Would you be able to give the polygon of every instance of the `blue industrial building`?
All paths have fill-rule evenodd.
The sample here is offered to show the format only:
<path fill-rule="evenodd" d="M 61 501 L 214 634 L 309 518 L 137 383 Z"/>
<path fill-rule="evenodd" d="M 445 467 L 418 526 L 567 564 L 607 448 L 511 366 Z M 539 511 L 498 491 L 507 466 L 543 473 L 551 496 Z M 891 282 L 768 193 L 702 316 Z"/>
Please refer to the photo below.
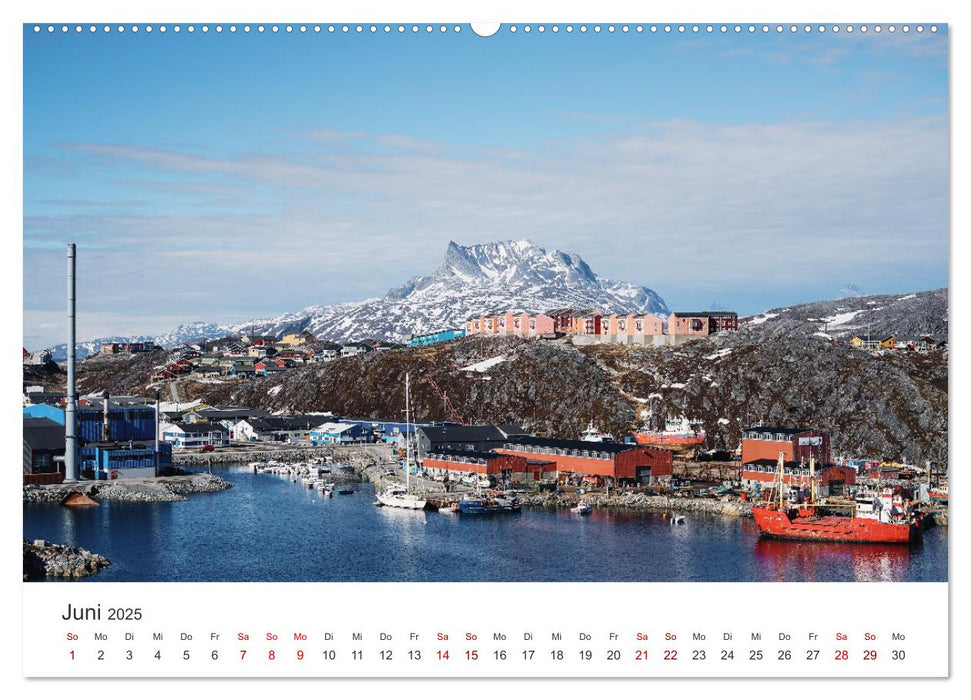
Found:
<path fill-rule="evenodd" d="M 77 410 L 77 433 L 79 444 L 79 470 L 82 477 L 96 479 L 154 476 L 156 467 L 155 438 L 156 426 L 154 405 L 143 400 L 108 400 L 107 421 L 105 414 L 105 398 L 83 399 Z M 63 426 L 65 422 L 65 409 L 49 404 L 34 404 L 23 407 L 23 418 L 46 418 Z M 171 445 L 160 443 L 157 461 L 158 469 L 171 468 Z"/>
<path fill-rule="evenodd" d="M 141 402 L 119 402 L 109 399 L 108 414 L 108 424 L 110 440 L 115 441 L 142 440 L 155 440 L 155 405 Z M 100 441 L 105 438 L 104 407 L 104 399 L 89 400 L 85 403 L 80 403 L 77 410 L 77 436 L 83 441 Z M 65 412 L 63 408 L 46 404 L 36 404 L 23 407 L 24 417 L 49 418 L 64 426 L 65 422 Z"/>
<path fill-rule="evenodd" d="M 155 476 L 155 451 L 153 442 L 143 443 L 134 442 L 128 443 L 89 443 L 81 447 L 79 464 L 82 476 L 95 479 L 113 479 L 129 477 Z M 159 443 L 158 466 L 161 471 L 172 466 L 172 446 L 167 443 Z"/>
<path fill-rule="evenodd" d="M 429 333 L 411 336 L 408 343 L 408 347 L 425 346 L 455 340 L 465 337 L 466 333 L 465 329 L 447 329 Z"/>

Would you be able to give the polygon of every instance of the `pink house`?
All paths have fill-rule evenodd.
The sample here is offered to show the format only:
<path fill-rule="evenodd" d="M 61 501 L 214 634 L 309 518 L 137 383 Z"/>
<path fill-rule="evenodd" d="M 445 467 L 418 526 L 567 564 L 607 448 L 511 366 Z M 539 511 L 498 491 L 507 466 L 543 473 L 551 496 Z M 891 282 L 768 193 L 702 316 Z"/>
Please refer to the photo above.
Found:
<path fill-rule="evenodd" d="M 552 317 L 542 314 L 537 314 L 533 315 L 528 315 L 527 330 L 527 335 L 535 335 L 550 334 L 554 333 L 554 321 Z"/>
<path fill-rule="evenodd" d="M 649 314 L 641 316 L 631 317 L 631 321 L 633 325 L 633 335 L 638 336 L 644 336 L 663 335 L 663 320 L 656 316 Z"/>

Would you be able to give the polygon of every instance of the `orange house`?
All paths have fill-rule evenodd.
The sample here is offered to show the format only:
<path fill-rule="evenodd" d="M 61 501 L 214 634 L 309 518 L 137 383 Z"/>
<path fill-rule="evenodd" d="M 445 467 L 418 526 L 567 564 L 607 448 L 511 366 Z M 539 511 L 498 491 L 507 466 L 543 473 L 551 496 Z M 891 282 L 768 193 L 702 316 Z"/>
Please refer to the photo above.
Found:
<path fill-rule="evenodd" d="M 572 331 L 574 334 L 591 335 L 601 336 L 602 314 L 584 314 L 574 318 Z"/>

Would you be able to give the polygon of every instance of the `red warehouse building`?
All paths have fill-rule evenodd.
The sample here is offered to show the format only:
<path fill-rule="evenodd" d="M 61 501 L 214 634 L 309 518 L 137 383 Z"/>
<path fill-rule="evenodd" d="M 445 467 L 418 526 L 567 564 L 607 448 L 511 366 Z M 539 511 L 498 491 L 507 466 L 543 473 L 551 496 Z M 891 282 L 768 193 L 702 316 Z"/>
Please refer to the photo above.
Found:
<path fill-rule="evenodd" d="M 672 451 L 624 443 L 608 442 L 597 442 L 518 436 L 510 438 L 497 452 L 524 457 L 533 460 L 539 459 L 554 463 L 557 474 L 575 474 L 596 477 L 608 477 L 622 483 L 637 484 L 646 484 L 670 478 L 673 472 Z"/>
<path fill-rule="evenodd" d="M 743 464 L 762 459 L 767 459 L 777 463 L 780 452 L 784 454 L 784 460 L 789 461 L 807 463 L 811 455 L 819 465 L 831 464 L 830 437 L 828 432 L 799 428 L 759 426 L 742 430 L 742 460 Z"/>
<path fill-rule="evenodd" d="M 513 481 L 540 480 L 541 476 L 534 464 L 531 468 L 524 457 L 493 452 L 478 452 L 440 448 L 422 458 L 422 467 L 434 477 L 443 477 L 447 474 L 450 480 L 454 480 L 460 476 L 472 473 L 489 476 L 497 480 L 508 478 Z"/>
<path fill-rule="evenodd" d="M 857 474 L 852 467 L 832 466 L 815 470 L 815 479 L 817 486 L 817 494 L 828 495 L 844 495 L 846 486 L 855 486 Z M 760 459 L 744 464 L 742 472 L 742 484 L 751 488 L 757 484 L 764 488 L 773 486 L 778 477 L 778 460 Z M 793 488 L 809 489 L 810 481 L 809 468 L 807 464 L 787 460 L 784 464 L 782 483 Z"/>

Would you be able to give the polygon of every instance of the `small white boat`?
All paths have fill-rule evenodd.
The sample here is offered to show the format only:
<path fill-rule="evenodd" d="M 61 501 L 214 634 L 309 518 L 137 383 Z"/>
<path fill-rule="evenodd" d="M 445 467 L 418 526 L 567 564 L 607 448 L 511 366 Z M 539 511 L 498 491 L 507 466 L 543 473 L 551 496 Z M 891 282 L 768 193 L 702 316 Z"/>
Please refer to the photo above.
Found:
<path fill-rule="evenodd" d="M 458 506 L 454 504 L 443 506 L 438 508 L 438 512 L 444 514 L 457 514 L 460 512 Z"/>
<path fill-rule="evenodd" d="M 592 442 L 613 442 L 614 438 L 612 434 L 602 432 L 594 426 L 592 422 L 590 422 L 586 430 L 581 434 L 580 439 L 581 441 Z"/>
<path fill-rule="evenodd" d="M 414 510 L 423 510 L 426 505 L 426 500 L 418 495 L 410 493 L 407 490 L 399 488 L 392 488 L 378 494 L 377 498 L 380 503 L 385 506 Z"/>
<path fill-rule="evenodd" d="M 572 513 L 580 515 L 586 515 L 591 513 L 593 509 L 591 505 L 584 500 L 580 500 L 576 506 L 570 509 Z"/>
<path fill-rule="evenodd" d="M 678 514 L 673 514 L 670 518 L 670 524 L 674 525 L 681 524 L 685 524 L 685 516 Z"/>

